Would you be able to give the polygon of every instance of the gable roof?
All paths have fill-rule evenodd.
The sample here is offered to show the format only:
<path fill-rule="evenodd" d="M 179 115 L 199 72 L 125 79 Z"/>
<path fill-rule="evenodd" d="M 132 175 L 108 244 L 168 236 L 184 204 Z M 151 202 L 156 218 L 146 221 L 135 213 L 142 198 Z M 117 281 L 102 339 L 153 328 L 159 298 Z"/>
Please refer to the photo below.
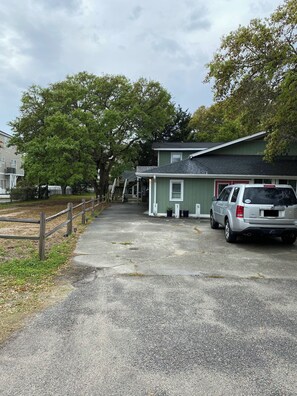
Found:
<path fill-rule="evenodd" d="M 199 151 L 214 147 L 219 145 L 223 143 L 216 142 L 218 143 L 208 142 L 156 142 L 152 144 L 152 148 L 156 151 Z"/>
<path fill-rule="evenodd" d="M 252 135 L 247 136 L 228 142 L 224 143 L 220 143 L 214 147 L 211 147 L 205 150 L 197 152 L 191 155 L 190 154 L 190 158 L 199 157 L 197 156 L 205 155 L 211 152 L 227 147 L 240 143 L 249 141 L 256 140 L 266 135 L 266 131 L 261 131 L 263 132 L 259 132 Z"/>
<path fill-rule="evenodd" d="M 141 173 L 137 173 L 138 176 L 149 177 L 157 176 L 162 177 L 185 177 L 234 176 L 240 177 L 245 176 L 256 178 L 263 178 L 273 176 L 284 177 L 297 177 L 297 157 L 280 157 L 275 162 L 271 163 L 263 161 L 262 157 L 257 155 L 222 155 L 218 156 L 210 155 L 196 158 L 188 159 L 152 169 Z"/>

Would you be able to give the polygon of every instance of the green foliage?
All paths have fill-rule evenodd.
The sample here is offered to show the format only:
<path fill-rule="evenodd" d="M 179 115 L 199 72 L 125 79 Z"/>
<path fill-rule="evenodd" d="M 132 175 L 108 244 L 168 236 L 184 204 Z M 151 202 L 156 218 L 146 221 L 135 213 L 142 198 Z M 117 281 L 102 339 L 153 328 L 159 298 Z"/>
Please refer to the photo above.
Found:
<path fill-rule="evenodd" d="M 52 248 L 51 252 L 48 254 L 48 258 L 44 261 L 40 261 L 36 252 L 31 258 L 25 259 L 15 259 L 1 264 L 0 269 L 0 277 L 9 277 L 14 283 L 19 285 L 29 283 L 37 283 L 48 277 L 54 275 L 59 267 L 61 267 L 68 259 L 72 250 L 72 245 L 66 241 Z"/>
<path fill-rule="evenodd" d="M 10 191 L 10 196 L 11 200 L 20 201 L 27 201 L 36 199 L 38 195 L 38 191 L 36 186 L 28 185 L 23 179 L 22 181 L 18 183 L 16 187 L 12 188 Z"/>
<path fill-rule="evenodd" d="M 151 137 L 140 141 L 139 144 L 139 152 L 138 157 L 137 164 L 145 166 L 148 165 L 156 165 L 157 163 L 156 153 L 152 149 L 152 144 L 155 142 L 182 142 L 191 141 L 193 137 L 192 134 L 192 130 L 189 125 L 189 122 L 191 118 L 191 114 L 187 111 L 182 110 L 181 106 L 179 104 L 174 110 L 172 116 L 163 128 L 164 129 L 156 129 Z"/>
<path fill-rule="evenodd" d="M 275 155 L 285 153 L 290 143 L 297 140 L 296 106 L 297 96 L 296 84 L 297 54 L 297 35 L 296 31 L 297 17 L 297 0 L 287 0 L 268 18 L 263 20 L 253 19 L 247 27 L 241 26 L 235 31 L 223 38 L 220 48 L 208 66 L 209 70 L 206 81 L 214 81 L 214 89 L 215 99 L 224 103 L 229 112 L 228 116 L 233 120 L 239 118 L 242 127 L 252 132 L 263 130 L 269 132 L 266 157 L 271 160 Z"/>
<path fill-rule="evenodd" d="M 33 183 L 40 184 L 74 185 L 83 182 L 92 184 L 97 194 L 102 195 L 106 193 L 111 170 L 117 165 L 124 164 L 134 158 L 137 154 L 135 147 L 136 143 L 151 136 L 155 131 L 162 130 L 174 112 L 174 108 L 170 101 L 170 94 L 157 82 L 141 79 L 133 83 L 123 76 L 113 76 L 107 75 L 100 77 L 84 72 L 68 77 L 64 81 L 53 84 L 46 88 L 33 86 L 22 96 L 21 115 L 10 124 L 15 134 L 9 143 L 16 146 L 19 152 L 26 154 L 24 165 L 27 179 Z M 98 173 L 101 177 L 98 183 Z"/>
<path fill-rule="evenodd" d="M 242 119 L 242 115 L 233 116 L 228 109 L 226 101 L 217 103 L 207 108 L 204 106 L 199 107 L 194 113 L 189 125 L 193 130 L 193 135 L 196 141 L 221 142 L 230 141 L 249 134 L 251 132 L 244 125 Z"/>
<path fill-rule="evenodd" d="M 166 124 L 164 128 L 161 132 L 161 136 L 157 137 L 156 141 L 180 142 L 184 142 L 191 141 L 192 137 L 192 130 L 189 125 L 191 118 L 191 114 L 187 111 L 183 110 L 179 104 L 175 109 L 175 112 L 170 122 Z"/>

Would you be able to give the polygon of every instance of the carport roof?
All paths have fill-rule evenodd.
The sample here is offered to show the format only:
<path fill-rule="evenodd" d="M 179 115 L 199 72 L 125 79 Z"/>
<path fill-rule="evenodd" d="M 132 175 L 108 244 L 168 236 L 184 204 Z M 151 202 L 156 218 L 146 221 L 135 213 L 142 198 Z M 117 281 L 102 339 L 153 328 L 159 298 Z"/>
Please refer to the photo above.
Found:
<path fill-rule="evenodd" d="M 177 162 L 142 172 L 136 175 L 146 177 L 157 175 L 165 177 L 171 177 L 175 175 L 181 176 L 210 175 L 221 175 L 264 176 L 297 176 L 297 157 L 284 157 L 278 158 L 275 162 L 271 163 L 265 162 L 261 156 L 253 155 L 208 155 Z"/>

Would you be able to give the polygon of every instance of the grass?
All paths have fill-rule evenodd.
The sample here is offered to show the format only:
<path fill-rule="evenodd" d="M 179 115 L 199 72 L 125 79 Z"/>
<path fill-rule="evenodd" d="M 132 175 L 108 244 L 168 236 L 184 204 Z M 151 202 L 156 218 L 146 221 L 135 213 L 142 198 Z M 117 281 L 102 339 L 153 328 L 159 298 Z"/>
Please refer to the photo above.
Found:
<path fill-rule="evenodd" d="M 64 264 L 72 250 L 72 244 L 67 241 L 53 247 L 49 253 L 48 258 L 44 261 L 40 261 L 35 251 L 30 258 L 24 259 L 16 259 L 3 263 L 0 267 L 0 278 L 4 277 L 10 279 L 17 284 L 23 284 L 29 282 L 35 284 L 42 281 L 46 277 L 53 275 L 60 266 Z"/>
<path fill-rule="evenodd" d="M 68 237 L 64 237 L 65 232 L 64 227 L 46 240 L 46 260 L 40 261 L 38 257 L 38 242 L 32 241 L 0 239 L 0 343 L 6 339 L 11 333 L 20 327 L 27 315 L 35 312 L 52 301 L 55 296 L 63 296 L 73 288 L 66 281 L 61 285 L 58 276 L 69 269 L 73 252 L 79 235 L 85 230 L 86 226 L 81 224 L 80 215 L 75 221 L 73 225 L 77 232 Z M 65 209 L 67 202 L 77 203 L 83 199 L 89 200 L 92 196 L 66 196 L 53 197 L 45 201 L 21 202 L 0 205 L 0 216 L 12 215 L 17 218 L 38 218 L 41 210 L 48 216 Z M 21 223 L 0 223 L 0 228 L 6 227 L 5 233 L 25 235 L 38 233 L 34 225 L 25 225 Z M 50 229 L 54 228 L 57 224 L 62 222 L 66 219 L 58 219 L 50 223 Z M 96 208 L 96 216 L 103 210 L 104 206 Z M 91 220 L 90 212 L 87 213 L 88 220 Z"/>

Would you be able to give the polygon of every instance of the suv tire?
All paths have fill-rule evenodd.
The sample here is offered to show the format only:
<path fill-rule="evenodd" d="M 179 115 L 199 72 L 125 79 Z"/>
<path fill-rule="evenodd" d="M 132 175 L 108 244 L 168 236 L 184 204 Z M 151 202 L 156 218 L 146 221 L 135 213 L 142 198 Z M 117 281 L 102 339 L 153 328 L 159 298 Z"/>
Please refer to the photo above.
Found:
<path fill-rule="evenodd" d="M 218 229 L 219 227 L 219 223 L 214 220 L 213 216 L 213 212 L 211 210 L 210 215 L 210 225 L 212 229 Z"/>
<path fill-rule="evenodd" d="M 283 243 L 287 245 L 289 245 L 293 244 L 296 240 L 296 235 L 293 233 L 287 233 L 281 236 L 281 238 Z"/>
<path fill-rule="evenodd" d="M 230 224 L 228 218 L 227 218 L 225 222 L 225 231 L 224 229 L 225 238 L 228 243 L 232 243 L 236 241 L 237 237 L 236 236 L 232 230 L 230 226 Z"/>

